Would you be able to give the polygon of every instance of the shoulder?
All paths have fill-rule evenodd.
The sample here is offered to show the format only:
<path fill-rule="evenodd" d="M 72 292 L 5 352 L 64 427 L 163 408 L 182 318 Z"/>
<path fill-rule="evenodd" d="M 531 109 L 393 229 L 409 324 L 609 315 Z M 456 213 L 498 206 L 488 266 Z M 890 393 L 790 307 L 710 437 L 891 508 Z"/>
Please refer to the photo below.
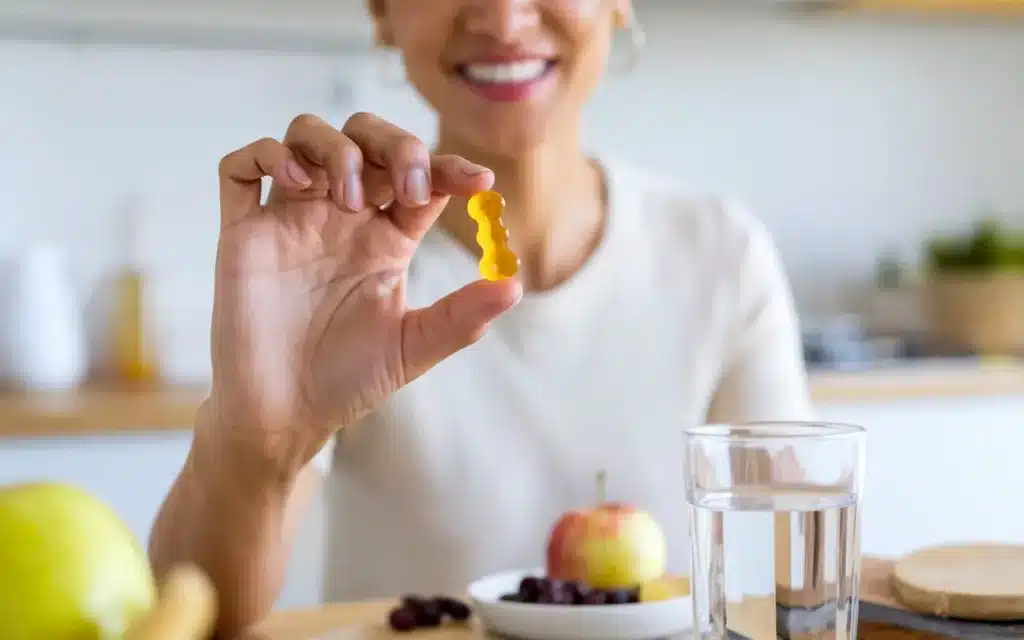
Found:
<path fill-rule="evenodd" d="M 620 163 L 606 163 L 606 167 L 611 179 L 614 198 L 625 227 L 634 229 L 646 242 L 672 249 L 671 253 L 689 257 L 732 273 L 753 261 L 764 265 L 776 262 L 776 248 L 771 235 L 764 223 L 738 198 L 725 194 L 714 194 L 688 188 L 677 179 L 664 174 Z"/>

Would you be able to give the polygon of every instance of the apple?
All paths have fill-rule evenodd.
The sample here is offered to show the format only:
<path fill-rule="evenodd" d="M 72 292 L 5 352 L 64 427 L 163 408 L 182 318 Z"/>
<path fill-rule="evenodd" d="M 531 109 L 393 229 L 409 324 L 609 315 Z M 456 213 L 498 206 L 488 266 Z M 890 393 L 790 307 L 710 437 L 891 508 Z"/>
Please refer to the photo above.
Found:
<path fill-rule="evenodd" d="M 603 501 L 603 472 L 599 477 L 600 502 L 594 507 L 572 510 L 561 516 L 554 526 L 548 539 L 546 558 L 546 571 L 549 578 L 583 583 L 593 589 L 611 590 L 635 588 L 665 574 L 667 559 L 667 545 L 663 532 L 652 516 L 635 506 L 623 503 Z"/>
<path fill-rule="evenodd" d="M 151 569 L 145 554 L 131 533 L 112 510 L 86 492 L 65 484 L 41 482 L 0 487 L 0 637 L 21 640 L 103 640 L 120 637 L 132 621 L 149 610 L 154 603 L 155 589 Z"/>

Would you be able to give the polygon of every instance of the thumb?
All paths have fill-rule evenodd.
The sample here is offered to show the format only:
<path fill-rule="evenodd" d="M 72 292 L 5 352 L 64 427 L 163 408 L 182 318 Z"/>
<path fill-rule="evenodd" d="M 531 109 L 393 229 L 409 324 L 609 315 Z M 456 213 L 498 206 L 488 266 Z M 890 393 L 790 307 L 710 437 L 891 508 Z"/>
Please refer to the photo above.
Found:
<path fill-rule="evenodd" d="M 403 319 L 402 334 L 403 363 L 405 383 L 410 383 L 442 360 L 477 341 L 484 335 L 489 323 L 518 303 L 522 295 L 522 286 L 516 279 L 508 279 L 495 282 L 476 281 L 448 295 L 428 307 L 408 312 Z"/>

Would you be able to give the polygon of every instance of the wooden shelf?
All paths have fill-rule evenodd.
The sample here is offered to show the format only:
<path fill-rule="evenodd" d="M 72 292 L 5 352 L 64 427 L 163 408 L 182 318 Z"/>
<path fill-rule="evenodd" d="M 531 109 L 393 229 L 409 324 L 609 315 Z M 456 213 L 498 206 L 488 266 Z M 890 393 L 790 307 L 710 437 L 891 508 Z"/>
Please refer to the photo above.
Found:
<path fill-rule="evenodd" d="M 898 13 L 935 14 L 1024 15 L 1024 0 L 849 0 L 846 5 L 848 9 L 863 11 Z"/>
<path fill-rule="evenodd" d="M 58 393 L 28 393 L 9 391 L 0 393 L 0 438 L 17 438 L 79 436 L 160 431 L 189 431 L 192 427 L 197 409 L 208 394 L 204 389 L 165 389 L 85 388 L 77 391 Z"/>
<path fill-rule="evenodd" d="M 196 411 L 207 395 L 206 389 L 136 389 L 93 387 L 67 393 L 42 393 L 0 392 L 0 438 L 78 437 L 82 436 L 170 431 L 178 432 L 191 430 Z M 816 405 L 873 404 L 898 401 L 996 396 L 1024 396 L 1024 364 L 1013 362 L 982 365 L 967 362 L 955 365 L 913 368 L 898 368 L 846 373 L 831 372 L 813 373 L 810 377 L 811 392 Z"/>
<path fill-rule="evenodd" d="M 250 50 L 322 54 L 359 54 L 372 48 L 372 26 L 363 3 L 353 0 L 298 0 L 288 3 L 259 0 L 244 2 L 240 0 L 178 0 L 172 3 L 123 0 L 35 0 L 29 3 L 0 3 L 0 37 L 81 45 L 154 47 L 199 50 Z"/>

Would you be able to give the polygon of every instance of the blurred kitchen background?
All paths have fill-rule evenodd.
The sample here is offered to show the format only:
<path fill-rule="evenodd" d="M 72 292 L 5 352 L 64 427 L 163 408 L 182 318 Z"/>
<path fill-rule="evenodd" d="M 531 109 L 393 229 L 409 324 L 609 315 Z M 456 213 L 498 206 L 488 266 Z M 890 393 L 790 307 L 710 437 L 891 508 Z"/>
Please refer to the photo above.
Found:
<path fill-rule="evenodd" d="M 669 174 L 696 190 L 734 194 L 758 213 L 775 235 L 798 299 L 816 399 L 824 417 L 863 423 L 872 433 L 872 493 L 866 508 L 864 546 L 869 552 L 900 553 L 933 540 L 991 537 L 1024 540 L 1024 520 L 992 515 L 1004 497 L 995 488 L 1024 483 L 1016 455 L 1024 441 L 1024 371 L 1012 357 L 1024 348 L 1024 194 L 1024 3 L 1013 0 L 963 0 L 962 11 L 930 10 L 928 1 L 814 2 L 812 7 L 780 0 L 636 0 L 649 44 L 636 70 L 611 74 L 587 114 L 590 146 Z M 130 2 L 126 0 L 0 2 L 0 276 L 0 328 L 9 386 L 51 390 L 0 394 L 0 481 L 54 473 L 92 487 L 119 508 L 142 537 L 188 445 L 190 417 L 209 374 L 208 332 L 218 220 L 216 166 L 222 154 L 261 136 L 280 136 L 292 117 L 307 111 L 341 124 L 352 111 L 371 110 L 430 140 L 433 118 L 402 82 L 396 61 L 373 51 L 362 0 Z M 318 560 L 300 556 L 282 603 L 294 605 L 317 600 Z M 92 382 L 90 392 L 53 392 L 78 383 L 89 369 L 108 372 L 120 353 L 120 382 Z M 116 341 L 141 318 L 153 351 Z M 923 501 L 908 483 L 928 482 L 937 498 Z M 36 370 L 20 371 L 17 354 L 33 354 Z M 899 524 L 934 522 L 926 532 Z"/>

